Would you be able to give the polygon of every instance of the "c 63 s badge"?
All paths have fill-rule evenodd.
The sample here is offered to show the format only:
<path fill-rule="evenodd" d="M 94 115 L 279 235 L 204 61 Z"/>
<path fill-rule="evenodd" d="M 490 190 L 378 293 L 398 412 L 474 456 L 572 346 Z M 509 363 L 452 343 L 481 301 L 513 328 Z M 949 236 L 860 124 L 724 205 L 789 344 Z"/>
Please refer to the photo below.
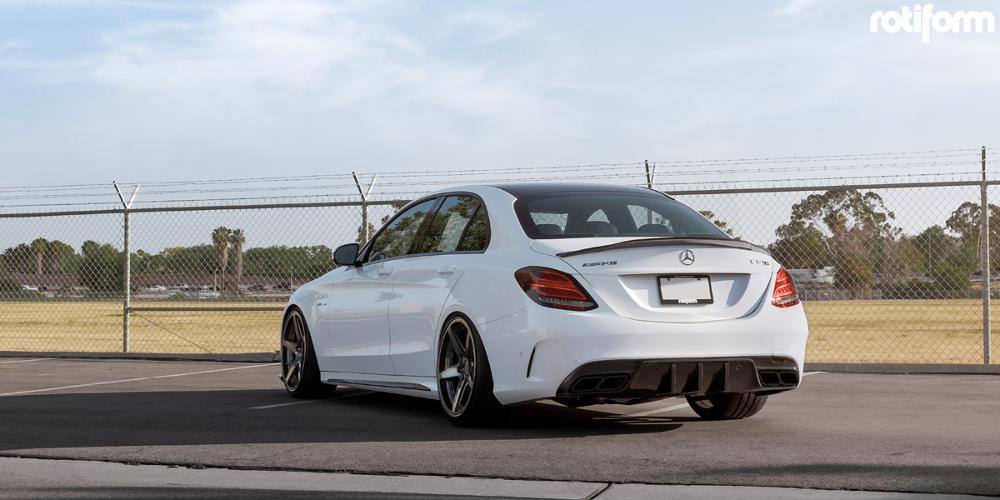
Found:
<path fill-rule="evenodd" d="M 618 265 L 617 259 L 612 261 L 599 261 L 583 263 L 581 267 L 586 268 L 590 267 L 607 266 Z"/>
<path fill-rule="evenodd" d="M 769 260 L 764 259 L 750 258 L 748 262 L 752 265 L 761 265 L 768 266 L 771 264 Z"/>

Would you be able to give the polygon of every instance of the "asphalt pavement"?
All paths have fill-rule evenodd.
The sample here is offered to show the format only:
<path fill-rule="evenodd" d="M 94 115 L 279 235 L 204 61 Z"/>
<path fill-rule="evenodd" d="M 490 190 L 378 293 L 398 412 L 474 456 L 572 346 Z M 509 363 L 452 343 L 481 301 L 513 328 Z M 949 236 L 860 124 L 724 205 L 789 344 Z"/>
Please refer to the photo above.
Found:
<path fill-rule="evenodd" d="M 284 395 L 273 364 L 122 360 L 0 359 L 0 456 L 171 465 L 192 468 L 330 472 L 389 475 L 420 475 L 597 484 L 603 499 L 629 488 L 655 488 L 655 484 L 741 486 L 865 491 L 1000 495 L 1000 375 L 878 375 L 822 373 L 807 375 L 800 390 L 772 397 L 759 415 L 743 421 L 702 422 L 678 398 L 633 406 L 603 405 L 572 410 L 547 401 L 511 408 L 500 426 L 484 429 L 459 429 L 446 422 L 435 402 L 344 388 L 327 400 L 297 401 Z M 11 482 L 10 474 L 0 474 L 0 491 L 15 491 Z M 0 470 L 22 468 L 24 462 L 0 462 Z M 60 474 L 46 473 L 57 489 Z M 70 467 L 47 460 L 44 467 Z"/>

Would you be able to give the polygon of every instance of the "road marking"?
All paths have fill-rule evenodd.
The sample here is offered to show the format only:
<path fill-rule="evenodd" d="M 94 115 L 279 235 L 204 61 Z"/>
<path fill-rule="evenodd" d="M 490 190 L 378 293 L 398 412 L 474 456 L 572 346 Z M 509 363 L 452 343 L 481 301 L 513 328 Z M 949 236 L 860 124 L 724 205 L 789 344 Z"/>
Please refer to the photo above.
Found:
<path fill-rule="evenodd" d="M 5 364 L 26 363 L 49 360 L 54 358 L 34 358 L 32 359 L 13 360 L 5 361 L 0 361 L 0 364 Z"/>
<path fill-rule="evenodd" d="M 664 408 L 661 408 L 625 415 L 629 417 L 640 417 L 653 415 L 662 413 L 666 413 L 683 409 L 688 408 L 690 404 L 684 403 Z M 825 372 L 814 371 L 816 372 L 803 372 L 802 377 L 818 374 L 824 374 Z"/>
<path fill-rule="evenodd" d="M 249 410 L 265 410 L 269 409 L 293 406 L 315 403 L 323 401 L 344 399 L 364 395 L 371 394 L 375 391 L 361 391 L 363 392 L 351 393 L 339 396 L 335 396 L 330 398 L 301 401 L 297 401 L 267 405 L 250 407 Z"/>
<path fill-rule="evenodd" d="M 253 368 L 274 366 L 280 363 L 270 363 L 268 364 L 258 364 L 219 369 L 163 375 L 116 380 L 89 383 L 54 387 L 13 392 L 5 393 L 0 393 L 0 397 L 16 396 L 21 395 L 55 391 L 97 386 L 117 384 L 148 380 L 162 379 L 186 376 L 229 371 Z"/>
<path fill-rule="evenodd" d="M 684 403 L 664 408 L 660 408 L 626 415 L 624 416 L 631 417 L 641 417 L 648 416 L 656 414 L 665 413 L 675 411 L 689 407 L 688 403 Z"/>

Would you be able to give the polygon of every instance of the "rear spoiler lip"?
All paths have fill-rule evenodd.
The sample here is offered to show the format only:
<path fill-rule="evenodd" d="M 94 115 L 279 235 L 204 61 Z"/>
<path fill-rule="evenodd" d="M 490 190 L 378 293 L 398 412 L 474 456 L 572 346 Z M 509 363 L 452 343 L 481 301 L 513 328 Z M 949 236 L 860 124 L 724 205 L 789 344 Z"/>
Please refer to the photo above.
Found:
<path fill-rule="evenodd" d="M 760 253 L 770 256 L 770 252 L 763 248 L 741 240 L 729 240 L 709 238 L 652 238 L 642 238 L 566 252 L 555 254 L 561 258 L 616 249 L 658 246 L 692 245 L 721 247 L 742 249 Z"/>

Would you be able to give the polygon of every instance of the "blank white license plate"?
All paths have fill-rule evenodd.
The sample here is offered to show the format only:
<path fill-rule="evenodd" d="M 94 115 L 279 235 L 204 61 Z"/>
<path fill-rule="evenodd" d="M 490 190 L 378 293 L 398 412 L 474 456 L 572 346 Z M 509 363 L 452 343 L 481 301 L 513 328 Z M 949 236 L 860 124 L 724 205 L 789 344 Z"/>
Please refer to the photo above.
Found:
<path fill-rule="evenodd" d="M 659 276 L 659 286 L 661 303 L 666 304 L 708 304 L 713 302 L 710 278 L 706 276 Z"/>

